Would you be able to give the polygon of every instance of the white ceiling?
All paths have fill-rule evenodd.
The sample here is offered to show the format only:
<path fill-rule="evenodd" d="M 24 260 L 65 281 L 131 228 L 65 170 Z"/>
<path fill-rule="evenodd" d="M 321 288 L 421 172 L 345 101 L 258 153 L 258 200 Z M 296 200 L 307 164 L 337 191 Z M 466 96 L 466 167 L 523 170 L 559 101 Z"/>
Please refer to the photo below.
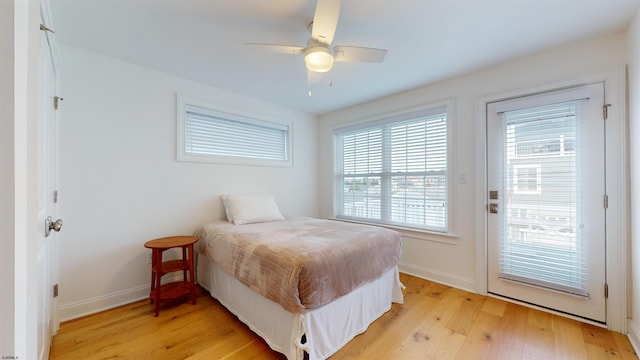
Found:
<path fill-rule="evenodd" d="M 305 46 L 310 35 L 307 26 L 314 16 L 315 0 L 53 0 L 51 5 L 57 38 L 60 43 L 83 48 L 110 56 L 308 113 L 321 114 L 473 71 L 538 51 L 581 39 L 625 31 L 640 5 L 640 0 L 344 0 L 333 45 L 351 45 L 387 49 L 388 53 L 383 63 L 336 63 L 333 70 L 311 85 L 312 97 L 308 96 L 307 74 L 302 56 L 274 54 L 244 43 L 257 42 Z"/>

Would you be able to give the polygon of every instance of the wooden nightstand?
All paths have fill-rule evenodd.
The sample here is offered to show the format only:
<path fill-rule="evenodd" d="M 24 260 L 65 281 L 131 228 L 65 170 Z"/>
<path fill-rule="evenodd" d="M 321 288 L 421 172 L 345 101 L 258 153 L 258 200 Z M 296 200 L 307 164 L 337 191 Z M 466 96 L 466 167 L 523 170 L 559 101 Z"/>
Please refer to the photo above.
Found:
<path fill-rule="evenodd" d="M 199 240 L 193 236 L 172 236 L 148 241 L 143 245 L 148 248 L 152 249 L 152 270 L 150 299 L 151 303 L 155 303 L 155 317 L 159 315 L 160 300 L 174 299 L 186 295 L 190 295 L 192 304 L 196 304 L 195 293 L 194 262 L 194 243 Z M 162 261 L 162 255 L 165 250 L 178 247 L 182 248 L 182 259 Z M 178 271 L 183 271 L 183 280 L 161 284 L 162 275 Z"/>

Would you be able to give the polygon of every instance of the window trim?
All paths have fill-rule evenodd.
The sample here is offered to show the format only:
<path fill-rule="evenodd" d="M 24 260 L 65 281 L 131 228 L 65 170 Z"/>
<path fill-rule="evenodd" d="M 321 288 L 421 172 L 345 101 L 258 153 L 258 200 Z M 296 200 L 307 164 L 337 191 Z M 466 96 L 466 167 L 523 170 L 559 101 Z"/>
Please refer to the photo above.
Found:
<path fill-rule="evenodd" d="M 458 179 L 456 154 L 457 148 L 456 140 L 457 122 L 455 116 L 456 103 L 454 97 L 415 107 L 388 113 L 375 117 L 369 117 L 348 123 L 336 125 L 332 129 L 333 136 L 332 177 L 332 219 L 348 222 L 353 222 L 376 225 L 399 230 L 416 234 L 419 239 L 423 235 L 430 236 L 443 237 L 443 242 L 449 243 L 453 240 L 458 239 L 457 231 L 456 212 L 457 196 L 456 179 Z M 419 116 L 428 116 L 436 113 L 445 111 L 447 118 L 447 190 L 446 194 L 447 198 L 446 228 L 442 232 L 432 228 L 392 222 L 378 221 L 374 219 L 354 218 L 337 215 L 336 188 L 337 183 L 335 170 L 336 162 L 336 150 L 337 133 L 355 130 L 396 122 L 400 122 L 413 119 Z"/>
<path fill-rule="evenodd" d="M 177 95 L 177 122 L 176 133 L 177 137 L 176 148 L 176 160 L 179 162 L 191 162 L 257 166 L 280 167 L 293 167 L 293 122 L 289 120 L 274 116 L 260 113 L 256 113 L 248 110 L 236 107 L 225 106 L 208 101 L 186 96 L 179 93 Z M 271 160 L 214 155 L 201 155 L 187 154 L 185 150 L 185 137 L 186 113 L 188 107 L 196 107 L 204 109 L 203 113 L 216 114 L 227 114 L 231 120 L 239 120 L 248 124 L 272 125 L 275 128 L 286 128 L 286 147 L 287 159 L 282 161 L 278 160 Z"/>
<path fill-rule="evenodd" d="M 538 195 L 542 193 L 542 175 L 541 171 L 542 167 L 541 164 L 538 163 L 534 164 L 523 164 L 513 165 L 514 174 L 513 177 L 513 183 L 514 187 L 513 190 L 515 194 L 534 195 Z M 536 190 L 523 190 L 519 188 L 519 181 L 520 179 L 518 171 L 520 169 L 536 169 Z"/>

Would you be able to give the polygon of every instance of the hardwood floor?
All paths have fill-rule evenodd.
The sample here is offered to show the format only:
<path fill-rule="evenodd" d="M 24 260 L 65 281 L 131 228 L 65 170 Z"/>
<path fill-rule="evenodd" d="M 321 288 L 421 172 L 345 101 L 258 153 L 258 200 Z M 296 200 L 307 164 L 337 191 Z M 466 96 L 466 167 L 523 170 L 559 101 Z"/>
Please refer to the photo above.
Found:
<path fill-rule="evenodd" d="M 406 285 L 404 305 L 394 304 L 391 310 L 371 325 L 368 330 L 351 341 L 330 359 L 572 359 L 638 359 L 626 336 L 594 326 L 499 300 L 474 294 L 401 273 L 401 281 Z M 63 323 L 53 342 L 50 359 L 231 359 L 284 359 L 283 355 L 270 350 L 264 342 L 205 292 L 199 289 L 196 306 L 183 301 L 163 303 L 159 317 L 153 317 L 153 305 L 145 300 L 82 318 Z"/>

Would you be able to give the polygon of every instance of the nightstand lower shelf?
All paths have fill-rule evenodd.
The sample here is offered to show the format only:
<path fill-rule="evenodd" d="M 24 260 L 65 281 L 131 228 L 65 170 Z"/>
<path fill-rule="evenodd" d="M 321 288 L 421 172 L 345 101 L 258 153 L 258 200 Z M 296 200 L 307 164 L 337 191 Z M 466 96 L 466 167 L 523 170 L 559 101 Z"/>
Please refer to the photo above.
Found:
<path fill-rule="evenodd" d="M 191 286 L 189 281 L 180 281 L 176 282 L 173 282 L 161 285 L 160 290 L 160 300 L 165 300 L 174 299 L 186 295 L 190 294 L 190 286 Z M 157 289 L 155 289 L 150 292 L 150 298 L 153 303 L 156 298 L 156 293 Z"/>

